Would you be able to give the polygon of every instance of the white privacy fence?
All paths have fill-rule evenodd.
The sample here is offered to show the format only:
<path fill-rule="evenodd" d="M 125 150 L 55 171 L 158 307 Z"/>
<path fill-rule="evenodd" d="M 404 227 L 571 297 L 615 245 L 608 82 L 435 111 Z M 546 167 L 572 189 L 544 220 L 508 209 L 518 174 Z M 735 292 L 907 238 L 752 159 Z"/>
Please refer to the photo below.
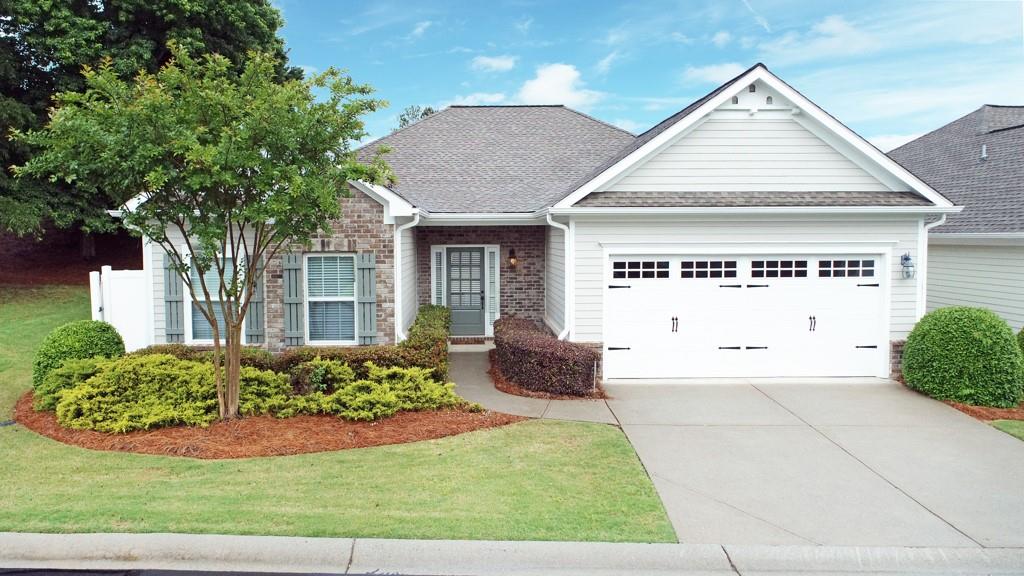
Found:
<path fill-rule="evenodd" d="M 99 272 L 95 271 L 90 273 L 92 319 L 104 321 L 113 325 L 123 338 L 127 352 L 149 345 L 149 325 L 150 312 L 147 308 L 149 301 L 147 291 L 146 274 L 144 270 L 112 270 L 110 266 L 103 266 Z"/>

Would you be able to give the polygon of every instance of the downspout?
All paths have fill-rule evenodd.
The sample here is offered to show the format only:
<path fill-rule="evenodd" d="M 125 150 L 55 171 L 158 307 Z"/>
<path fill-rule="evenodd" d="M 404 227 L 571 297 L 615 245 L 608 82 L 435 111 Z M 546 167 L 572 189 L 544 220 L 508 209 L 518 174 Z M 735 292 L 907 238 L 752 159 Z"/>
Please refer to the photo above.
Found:
<path fill-rule="evenodd" d="M 942 214 L 939 219 L 934 222 L 923 225 L 923 240 L 919 248 L 920 267 L 919 280 L 921 282 L 920 297 L 920 302 L 917 316 L 919 320 L 927 308 L 927 285 L 928 263 L 928 236 L 930 230 L 944 224 L 947 220 L 947 214 Z"/>
<path fill-rule="evenodd" d="M 572 268 L 570 264 L 570 231 L 568 226 L 554 221 L 550 212 L 546 213 L 546 220 L 548 224 L 563 231 L 564 239 L 563 271 L 564 277 L 563 283 L 564 299 L 563 305 L 564 309 L 563 314 L 563 320 L 564 324 L 563 329 L 556 337 L 560 340 L 565 340 L 570 332 L 570 300 L 571 296 L 570 289 L 570 276 Z"/>
<path fill-rule="evenodd" d="M 402 283 L 403 279 L 401 244 L 401 234 L 405 230 L 418 225 L 420 218 L 420 212 L 417 211 L 410 222 L 397 227 L 395 230 L 394 248 L 395 292 L 394 296 L 395 304 L 395 343 L 400 342 L 406 338 L 403 326 L 404 320 L 402 295 L 403 289 Z"/>

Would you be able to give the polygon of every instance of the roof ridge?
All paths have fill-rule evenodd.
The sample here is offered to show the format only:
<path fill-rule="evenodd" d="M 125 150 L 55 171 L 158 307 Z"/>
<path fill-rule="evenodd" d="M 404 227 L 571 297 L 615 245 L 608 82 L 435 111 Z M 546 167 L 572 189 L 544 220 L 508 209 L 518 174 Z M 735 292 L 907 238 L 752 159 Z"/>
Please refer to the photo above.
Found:
<path fill-rule="evenodd" d="M 541 108 L 545 107 L 558 108 L 568 108 L 563 104 L 479 104 L 475 105 L 459 104 L 451 104 L 444 109 L 455 108 Z"/>
<path fill-rule="evenodd" d="M 637 135 L 625 129 L 577 110 L 567 106 L 561 106 L 569 111 L 585 118 L 626 134 L 635 138 Z"/>

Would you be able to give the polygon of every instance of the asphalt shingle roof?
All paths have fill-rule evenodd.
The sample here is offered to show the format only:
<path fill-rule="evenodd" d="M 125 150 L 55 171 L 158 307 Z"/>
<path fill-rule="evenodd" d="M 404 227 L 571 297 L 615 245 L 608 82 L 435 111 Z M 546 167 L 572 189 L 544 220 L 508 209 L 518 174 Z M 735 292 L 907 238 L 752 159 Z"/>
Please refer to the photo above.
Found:
<path fill-rule="evenodd" d="M 915 192 L 890 192 L 886 191 L 840 192 L 823 191 L 807 192 L 637 192 L 610 191 L 591 193 L 574 205 L 581 207 L 780 207 L 807 206 L 926 206 L 932 203 Z"/>
<path fill-rule="evenodd" d="M 385 157 L 399 180 L 391 188 L 417 207 L 440 213 L 463 212 L 485 213 L 504 212 L 531 212 L 548 206 L 560 199 L 571 184 L 635 138 L 630 133 L 562 106 L 452 106 L 367 145 L 359 151 L 364 160 L 382 144 L 393 148 Z"/>
<path fill-rule="evenodd" d="M 1024 106 L 1000 106 L 986 105 L 963 117 L 890 152 L 889 156 L 958 205 L 964 206 L 962 213 L 949 215 L 947 223 L 934 231 L 944 233 L 1003 233 L 1024 232 Z M 981 160 L 982 145 L 986 147 L 987 159 Z"/>

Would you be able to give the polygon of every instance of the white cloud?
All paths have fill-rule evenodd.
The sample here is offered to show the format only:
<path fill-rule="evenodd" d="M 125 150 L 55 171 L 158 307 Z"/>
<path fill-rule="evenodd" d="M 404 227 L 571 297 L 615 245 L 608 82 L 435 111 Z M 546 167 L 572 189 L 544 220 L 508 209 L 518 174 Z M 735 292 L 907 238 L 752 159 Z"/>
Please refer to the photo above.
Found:
<path fill-rule="evenodd" d="M 598 102 L 604 96 L 599 92 L 584 88 L 580 73 L 575 66 L 561 63 L 543 65 L 537 68 L 536 76 L 523 84 L 517 95 L 517 100 L 524 104 L 563 104 L 570 107 L 585 108 Z"/>
<path fill-rule="evenodd" d="M 712 37 L 711 41 L 715 46 L 720 48 L 726 46 L 732 40 L 732 36 L 729 32 L 725 31 L 719 31 Z"/>
<path fill-rule="evenodd" d="M 746 69 L 738 63 L 724 63 L 699 67 L 688 67 L 683 74 L 683 80 L 691 82 L 699 82 L 715 84 L 720 84 L 736 76 Z"/>
<path fill-rule="evenodd" d="M 625 41 L 629 39 L 629 32 L 623 28 L 616 28 L 608 31 L 602 42 L 605 44 L 612 46 L 624 43 Z"/>
<path fill-rule="evenodd" d="M 476 56 L 471 62 L 471 68 L 475 70 L 489 72 L 501 72 L 510 70 L 514 68 L 518 57 L 507 55 L 501 56 Z"/>
<path fill-rule="evenodd" d="M 921 136 L 924 133 L 913 133 L 909 134 L 885 134 L 866 138 L 874 145 L 884 152 L 888 152 L 896 148 Z"/>
<path fill-rule="evenodd" d="M 524 34 L 528 33 L 534 21 L 533 17 L 527 17 L 515 23 L 514 26 L 518 32 Z"/>
<path fill-rule="evenodd" d="M 749 0 L 742 0 L 745 7 L 751 14 L 754 18 L 757 23 L 767 32 L 771 33 L 771 28 L 769 24 L 766 19 L 759 14 L 750 4 Z"/>
<path fill-rule="evenodd" d="M 310 65 L 297 65 L 303 72 L 305 77 L 309 77 L 318 73 L 319 73 L 319 69 L 317 67 Z"/>
<path fill-rule="evenodd" d="M 429 28 L 433 25 L 432 21 L 426 20 L 428 21 L 421 21 L 416 23 L 409 35 L 410 40 L 411 39 L 421 38 L 428 28 Z"/>
<path fill-rule="evenodd" d="M 669 35 L 669 39 L 675 42 L 686 44 L 690 44 L 694 42 L 693 38 L 679 32 L 675 31 Z"/>
<path fill-rule="evenodd" d="M 506 94 L 498 92 L 493 93 L 483 92 L 475 92 L 464 96 L 458 95 L 450 102 L 445 105 L 464 105 L 468 106 L 477 105 L 483 105 L 502 104 L 506 99 Z"/>
<path fill-rule="evenodd" d="M 603 75 L 608 73 L 615 61 L 620 58 L 620 52 L 617 50 L 611 52 L 596 64 L 596 69 L 598 73 Z"/>
<path fill-rule="evenodd" d="M 645 125 L 630 119 L 622 118 L 613 121 L 612 124 L 618 127 L 635 134 L 639 134 L 645 126 Z"/>
<path fill-rule="evenodd" d="M 870 53 L 881 49 L 884 45 L 875 35 L 852 24 L 840 16 L 832 15 L 814 24 L 806 34 L 790 32 L 777 39 L 761 44 L 760 48 L 769 62 L 790 64 L 826 58 L 833 59 Z"/>

